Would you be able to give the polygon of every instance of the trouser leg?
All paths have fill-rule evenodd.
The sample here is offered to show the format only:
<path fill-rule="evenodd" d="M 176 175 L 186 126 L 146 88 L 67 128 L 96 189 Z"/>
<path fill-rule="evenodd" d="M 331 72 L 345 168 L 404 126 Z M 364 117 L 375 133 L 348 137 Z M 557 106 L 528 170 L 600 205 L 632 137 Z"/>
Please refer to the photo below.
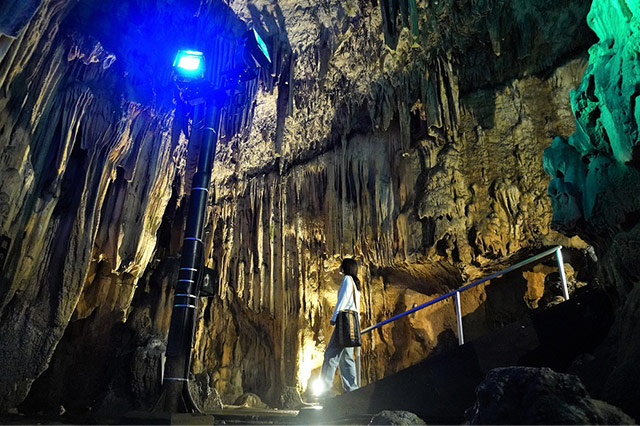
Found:
<path fill-rule="evenodd" d="M 352 391 L 358 389 L 358 384 L 356 377 L 356 365 L 354 357 L 355 347 L 343 348 L 339 363 L 341 376 L 343 387 L 346 391 Z"/>
<path fill-rule="evenodd" d="M 335 342 L 335 329 L 331 337 L 324 354 L 324 359 L 321 371 L 321 378 L 324 384 L 326 390 L 331 388 L 336 369 L 340 361 L 340 356 L 343 348 L 338 348 Z"/>

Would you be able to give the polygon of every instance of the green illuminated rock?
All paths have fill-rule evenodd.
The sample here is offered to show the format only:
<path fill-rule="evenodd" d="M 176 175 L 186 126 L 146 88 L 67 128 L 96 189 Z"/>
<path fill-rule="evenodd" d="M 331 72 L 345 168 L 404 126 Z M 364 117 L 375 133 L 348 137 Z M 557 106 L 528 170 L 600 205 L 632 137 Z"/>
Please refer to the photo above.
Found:
<path fill-rule="evenodd" d="M 589 369 L 596 377 L 590 379 L 600 390 L 601 398 L 618 405 L 634 416 L 640 415 L 636 402 L 640 397 L 640 367 L 640 326 L 640 265 L 640 110 L 637 104 L 640 91 L 640 4 L 637 0 L 594 0 L 587 21 L 598 37 L 599 42 L 590 48 L 589 66 L 578 89 L 571 94 L 571 102 L 575 117 L 577 131 L 567 139 L 556 138 L 544 154 L 544 168 L 552 178 L 548 190 L 554 210 L 552 226 L 569 234 L 576 234 L 593 244 L 599 257 L 603 283 L 622 304 L 619 317 L 611 335 L 610 347 L 599 350 L 598 362 Z"/>
<path fill-rule="evenodd" d="M 622 231 L 630 231 L 640 219 L 640 174 L 638 168 L 640 158 L 638 126 L 640 122 L 640 111 L 636 107 L 640 77 L 640 30 L 639 26 L 640 12 L 637 2 L 618 0 L 595 0 L 588 17 L 589 26 L 598 34 L 599 42 L 590 48 L 590 62 L 579 88 L 571 93 L 571 102 L 575 117 L 577 131 L 567 139 L 556 138 L 544 154 L 544 170 L 553 177 L 548 192 L 554 209 L 553 226 L 568 233 L 577 234 L 594 243 L 604 245 Z"/>

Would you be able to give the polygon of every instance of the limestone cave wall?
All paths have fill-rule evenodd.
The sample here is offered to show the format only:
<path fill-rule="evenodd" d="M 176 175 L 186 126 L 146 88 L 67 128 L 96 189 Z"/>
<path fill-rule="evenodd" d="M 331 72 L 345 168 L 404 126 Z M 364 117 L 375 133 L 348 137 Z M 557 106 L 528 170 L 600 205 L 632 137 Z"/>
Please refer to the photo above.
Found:
<path fill-rule="evenodd" d="M 339 279 L 337 272 L 341 256 L 355 256 L 362 266 L 364 322 L 369 325 L 486 274 L 519 257 L 555 243 L 582 250 L 587 243 L 550 230 L 552 213 L 542 155 L 553 137 L 567 138 L 576 130 L 569 95 L 579 84 L 587 64 L 586 48 L 595 42 L 585 23 L 590 4 L 578 1 L 446 1 L 206 2 L 137 1 L 86 3 L 32 0 L 14 20 L 3 18 L 0 39 L 0 210 L 4 253 L 0 294 L 0 408 L 56 409 L 60 406 L 96 412 L 152 406 L 157 393 L 159 362 L 166 341 L 189 185 L 199 141 L 186 142 L 196 120 L 180 102 L 175 106 L 169 66 L 173 49 L 195 39 L 209 48 L 228 46 L 249 22 L 264 36 L 274 59 L 273 70 L 247 85 L 247 98 L 225 115 L 214 170 L 215 201 L 210 204 L 207 230 L 208 266 L 216 265 L 221 281 L 216 297 L 200 301 L 193 370 L 231 403 L 243 392 L 254 392 L 273 404 L 285 385 L 303 389 L 320 365 Z M 455 315 L 449 303 L 370 334 L 363 349 L 364 382 L 375 380 L 455 343 Z M 462 300 L 469 337 L 489 330 L 538 305 L 543 280 L 552 270 L 552 264 L 539 266 L 518 277 L 495 281 Z M 487 300 L 494 288 L 507 303 Z M 597 243 L 589 234 L 577 232 L 586 242 Z"/>
<path fill-rule="evenodd" d="M 556 137 L 544 155 L 544 168 L 552 178 L 548 191 L 553 207 L 553 227 L 568 235 L 578 235 L 593 245 L 600 260 L 601 276 L 611 294 L 621 305 L 617 320 L 608 342 L 581 372 L 595 385 L 601 396 L 636 416 L 640 415 L 636 403 L 638 396 L 637 386 L 639 349 L 638 340 L 638 285 L 640 274 L 638 269 L 640 225 L 640 174 L 638 170 L 638 129 L 639 117 L 636 105 L 639 77 L 638 44 L 640 40 L 637 25 L 640 14 L 640 5 L 637 1 L 595 0 L 588 16 L 589 24 L 600 40 L 589 49 L 589 66 L 578 89 L 570 96 L 578 130 L 567 138 Z"/>

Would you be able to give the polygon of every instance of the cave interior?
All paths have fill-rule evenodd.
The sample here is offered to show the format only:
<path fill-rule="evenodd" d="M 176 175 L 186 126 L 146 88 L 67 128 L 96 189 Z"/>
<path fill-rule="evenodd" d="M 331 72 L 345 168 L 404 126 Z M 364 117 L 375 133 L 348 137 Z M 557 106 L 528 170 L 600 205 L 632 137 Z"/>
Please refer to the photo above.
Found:
<path fill-rule="evenodd" d="M 319 401 L 312 392 L 334 329 L 330 322 L 342 280 L 341 261 L 349 257 L 358 261 L 361 327 L 367 328 L 438 298 L 444 300 L 363 334 L 359 358 L 360 390 L 345 395 L 338 375 L 328 391 L 337 413 L 349 403 L 365 424 L 413 424 L 421 421 L 482 424 L 633 424 L 640 416 L 640 159 L 640 0 L 141 0 L 0 0 L 0 422 L 120 423 L 130 412 L 155 412 L 168 391 L 167 374 L 185 374 L 179 385 L 183 411 L 222 412 L 233 407 L 300 412 Z M 480 371 L 447 379 L 456 392 L 464 388 L 472 400 L 460 398 L 448 418 L 425 414 L 434 403 L 426 389 L 451 364 L 457 370 L 467 354 Z M 181 76 L 174 57 L 180 49 L 202 52 L 204 71 L 198 76 Z M 377 399 L 372 389 L 387 383 L 391 393 L 402 395 L 414 380 L 413 411 L 392 397 Z M 546 251 L 550 254 L 502 275 L 503 270 Z M 199 272 L 184 276 L 190 260 Z M 488 276 L 480 285 L 457 291 Z M 388 417 L 375 417 L 383 406 Z"/>

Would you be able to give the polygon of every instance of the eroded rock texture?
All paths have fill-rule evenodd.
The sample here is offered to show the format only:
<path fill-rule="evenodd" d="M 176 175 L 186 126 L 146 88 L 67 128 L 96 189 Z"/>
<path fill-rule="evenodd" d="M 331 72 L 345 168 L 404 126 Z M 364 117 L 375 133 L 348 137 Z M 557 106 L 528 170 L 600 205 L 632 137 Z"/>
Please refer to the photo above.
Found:
<path fill-rule="evenodd" d="M 600 259 L 601 272 L 612 293 L 623 305 L 608 349 L 602 349 L 608 355 L 608 369 L 600 365 L 592 369 L 610 376 L 598 379 L 603 384 L 600 396 L 621 406 L 635 416 L 640 414 L 636 402 L 640 396 L 638 389 L 640 346 L 638 342 L 638 319 L 640 315 L 638 293 L 640 248 L 640 187 L 638 127 L 640 119 L 636 103 L 640 78 L 638 52 L 640 41 L 639 21 L 640 17 L 640 5 L 635 1 L 595 0 L 588 17 L 589 24 L 600 40 L 590 50 L 589 66 L 579 87 L 571 96 L 572 107 L 575 115 L 577 131 L 567 139 L 557 137 L 544 155 L 545 170 L 553 177 L 548 190 L 554 210 L 553 225 L 567 234 L 576 234 L 593 244 Z"/>
<path fill-rule="evenodd" d="M 572 375 L 557 373 L 547 368 L 510 367 L 491 370 L 484 381 L 476 389 L 477 400 L 474 407 L 470 409 L 468 415 L 471 424 L 634 424 L 634 420 L 617 408 L 602 401 L 592 399 L 578 378 Z"/>
<path fill-rule="evenodd" d="M 369 423 L 369 425 L 422 425 L 427 424 L 416 415 L 412 413 L 405 411 L 382 411 L 374 416 Z"/>
<path fill-rule="evenodd" d="M 0 119 L 0 204 L 2 235 L 10 240 L 0 292 L 0 408 L 12 408 L 29 396 L 22 407 L 105 411 L 153 406 L 158 389 L 155 379 L 170 317 L 188 189 L 198 145 L 197 136 L 187 151 L 186 137 L 197 120 L 180 104 L 174 107 L 170 73 L 171 53 L 192 36 L 213 52 L 233 53 L 233 43 L 250 21 L 264 37 L 275 61 L 273 70 L 246 84 L 244 98 L 225 114 L 214 172 L 216 199 L 210 206 L 207 230 L 208 264 L 219 269 L 220 287 L 216 297 L 201 300 L 193 366 L 205 400 L 213 385 L 227 404 L 248 391 L 274 405 L 287 385 L 303 388 L 320 365 L 339 279 L 340 257 L 353 254 L 362 265 L 364 321 L 369 325 L 465 283 L 545 245 L 560 244 L 583 249 L 585 244 L 550 230 L 551 210 L 545 191 L 548 179 L 541 168 L 543 151 L 554 136 L 566 137 L 575 131 L 568 93 L 577 87 L 586 65 L 584 51 L 592 42 L 584 24 L 589 4 L 581 1 L 408 1 L 404 2 L 316 1 L 176 2 L 166 0 L 87 3 L 45 1 L 20 31 L 2 36 Z M 363 349 L 364 382 L 386 375 L 455 343 L 455 315 L 450 302 L 373 333 Z M 463 300 L 469 337 L 500 325 L 538 305 L 546 277 L 554 270 L 552 262 L 472 291 Z"/>
<path fill-rule="evenodd" d="M 365 321 L 369 325 L 425 301 L 425 297 L 439 294 L 483 273 L 484 266 L 528 247 L 566 240 L 548 230 L 548 201 L 544 193 L 546 179 L 539 165 L 550 135 L 573 131 L 566 95 L 586 66 L 579 57 L 544 75 L 503 81 L 491 88 L 479 88 L 481 83 L 463 73 L 457 52 L 469 48 L 466 31 L 487 42 L 482 46 L 495 57 L 485 21 L 473 17 L 505 12 L 502 8 L 468 4 L 460 10 L 432 5 L 440 14 L 438 18 L 421 14 L 419 36 L 400 24 L 392 49 L 380 35 L 380 11 L 367 5 L 333 4 L 330 12 L 316 6 L 294 8 L 284 2 L 262 8 L 282 18 L 264 24 L 286 38 L 293 49 L 292 84 L 278 87 L 269 103 L 276 104 L 285 98 L 292 108 L 268 109 L 267 99 L 258 103 L 249 139 L 220 154 L 236 159 L 233 172 L 222 164 L 217 167 L 218 207 L 214 214 L 214 253 L 222 272 L 220 296 L 226 304 L 242 299 L 251 307 L 241 318 L 259 317 L 260 332 L 277 337 L 265 348 L 256 345 L 251 349 L 279 360 L 283 382 L 306 382 L 312 369 L 319 368 L 323 346 L 331 331 L 327 324 L 339 278 L 336 272 L 341 255 L 355 255 L 363 262 Z M 453 307 L 445 304 L 373 334 L 363 352 L 364 372 L 370 381 L 406 366 L 438 347 L 455 344 Z M 493 311 L 480 291 L 464 300 L 466 312 L 474 313 L 471 325 L 479 333 L 487 324 L 508 322 L 500 308 Z M 435 36 L 439 19 L 458 19 L 462 24 L 447 29 L 446 43 Z M 517 74 L 535 73 L 512 52 L 508 63 L 518 64 Z M 203 366 L 215 364 L 210 348 L 200 345 Z M 523 26 L 549 32 L 533 13 Z M 491 29 L 504 39 L 513 26 L 498 26 Z M 247 327 L 235 318 L 234 328 L 239 337 Z M 285 332 L 294 323 L 301 330 L 297 336 Z M 235 358 L 236 365 L 249 365 L 250 359 Z M 234 5 L 241 17 L 253 12 Z M 298 363 L 297 377 L 285 367 Z M 210 302 L 211 318 L 221 309 Z M 577 3 L 567 17 L 584 8 Z M 240 338 L 238 354 L 247 351 Z M 400 23 L 403 11 L 392 10 Z M 299 34 L 301 27 L 318 30 Z M 233 369 L 238 376 L 246 367 Z M 554 35 L 543 36 L 552 44 Z M 240 383 L 239 376 L 226 381 Z"/>
<path fill-rule="evenodd" d="M 173 130 L 173 113 L 122 99 L 120 74 L 110 68 L 116 58 L 96 40 L 63 26 L 75 3 L 62 0 L 43 3 L 28 24 L 10 44 L 2 59 L 3 95 L 0 101 L 1 119 L 0 200 L 2 235 L 11 244 L 3 264 L 0 306 L 2 345 L 1 353 L 3 377 L 0 381 L 0 407 L 11 407 L 23 400 L 34 381 L 45 369 L 64 332 L 73 333 L 69 325 L 90 317 L 96 319 L 91 325 L 77 326 L 74 330 L 84 337 L 71 344 L 91 355 L 69 354 L 69 369 L 75 360 L 74 374 L 80 369 L 85 388 L 94 388 L 90 380 L 105 353 L 114 349 L 109 330 L 128 319 L 137 282 L 154 255 L 157 231 L 172 193 L 172 181 L 185 170 L 185 139 Z M 68 391 L 63 382 L 57 381 L 61 391 Z M 82 394 L 82 385 L 75 390 Z"/>

